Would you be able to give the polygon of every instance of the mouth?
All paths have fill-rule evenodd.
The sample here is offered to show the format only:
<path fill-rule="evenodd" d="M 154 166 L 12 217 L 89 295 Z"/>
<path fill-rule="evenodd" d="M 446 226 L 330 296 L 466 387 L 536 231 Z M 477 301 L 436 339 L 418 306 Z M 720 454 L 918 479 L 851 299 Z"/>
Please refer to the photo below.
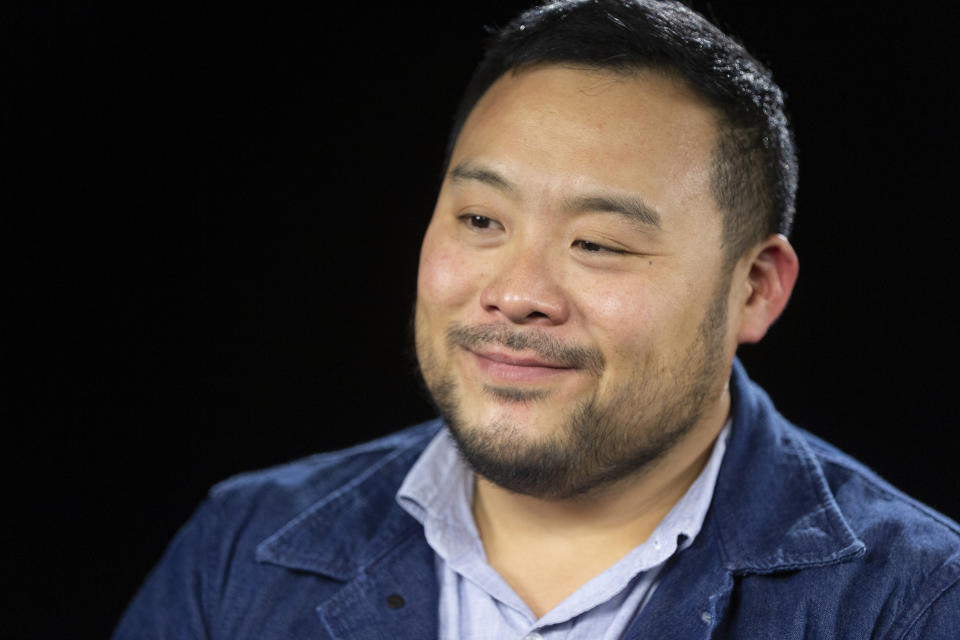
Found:
<path fill-rule="evenodd" d="M 507 382 L 536 382 L 545 381 L 555 377 L 576 371 L 576 369 L 549 361 L 539 356 L 498 350 L 475 350 L 467 349 L 471 359 L 480 371 L 488 377 L 498 381 Z"/>

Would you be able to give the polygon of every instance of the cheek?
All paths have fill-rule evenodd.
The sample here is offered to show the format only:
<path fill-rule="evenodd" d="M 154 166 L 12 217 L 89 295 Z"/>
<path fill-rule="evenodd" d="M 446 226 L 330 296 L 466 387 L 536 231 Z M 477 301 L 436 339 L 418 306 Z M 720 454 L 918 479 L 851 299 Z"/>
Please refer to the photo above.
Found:
<path fill-rule="evenodd" d="M 482 275 L 459 248 L 454 240 L 449 237 L 449 232 L 431 223 L 425 235 L 421 251 L 418 276 L 418 304 L 423 310 L 431 313 L 442 312 L 444 308 L 450 308 L 464 305 L 470 300 Z"/>
<path fill-rule="evenodd" d="M 633 337 L 638 338 L 644 334 L 644 329 L 651 327 L 657 303 L 651 287 L 649 283 L 641 283 L 629 278 L 608 282 L 594 282 L 589 285 L 575 288 L 579 291 L 578 306 L 587 321 L 587 326 L 593 326 L 609 336 L 614 343 L 630 342 Z"/>
<path fill-rule="evenodd" d="M 631 277 L 582 288 L 578 306 L 596 340 L 606 344 L 606 348 L 616 358 L 625 358 L 632 361 L 653 349 L 660 350 L 677 341 L 677 335 L 685 330 L 688 320 L 693 320 L 691 310 L 681 308 L 675 288 L 656 283 L 653 279 Z"/>

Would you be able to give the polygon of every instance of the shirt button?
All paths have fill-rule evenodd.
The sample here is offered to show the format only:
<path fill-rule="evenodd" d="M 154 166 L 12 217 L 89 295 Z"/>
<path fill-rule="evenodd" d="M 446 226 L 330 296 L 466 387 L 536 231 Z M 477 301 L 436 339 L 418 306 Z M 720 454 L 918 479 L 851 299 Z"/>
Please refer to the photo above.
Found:
<path fill-rule="evenodd" d="M 523 640 L 543 640 L 541 635 L 536 632 L 532 632 L 524 636 Z"/>

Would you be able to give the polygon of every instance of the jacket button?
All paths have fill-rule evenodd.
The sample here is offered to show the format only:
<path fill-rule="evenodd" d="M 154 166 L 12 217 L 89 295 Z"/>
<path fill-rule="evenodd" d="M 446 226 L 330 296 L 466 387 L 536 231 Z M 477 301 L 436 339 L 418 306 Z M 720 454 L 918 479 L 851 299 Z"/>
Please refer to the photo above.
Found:
<path fill-rule="evenodd" d="M 387 596 L 386 601 L 387 605 L 391 608 L 396 609 L 402 608 L 405 604 L 405 600 L 401 595 L 397 594 L 391 594 Z"/>

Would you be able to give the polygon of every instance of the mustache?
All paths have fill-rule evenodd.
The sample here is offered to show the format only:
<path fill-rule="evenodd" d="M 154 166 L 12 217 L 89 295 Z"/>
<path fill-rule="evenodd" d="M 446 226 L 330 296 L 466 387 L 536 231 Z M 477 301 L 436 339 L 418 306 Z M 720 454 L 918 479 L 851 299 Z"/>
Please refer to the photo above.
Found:
<path fill-rule="evenodd" d="M 531 329 L 517 331 L 507 326 L 498 324 L 468 325 L 453 323 L 446 330 L 446 337 L 449 345 L 472 350 L 491 345 L 500 345 L 516 351 L 530 350 L 547 360 L 560 366 L 586 370 L 596 375 L 601 373 L 606 363 L 598 349 L 567 344 L 539 329 Z"/>

